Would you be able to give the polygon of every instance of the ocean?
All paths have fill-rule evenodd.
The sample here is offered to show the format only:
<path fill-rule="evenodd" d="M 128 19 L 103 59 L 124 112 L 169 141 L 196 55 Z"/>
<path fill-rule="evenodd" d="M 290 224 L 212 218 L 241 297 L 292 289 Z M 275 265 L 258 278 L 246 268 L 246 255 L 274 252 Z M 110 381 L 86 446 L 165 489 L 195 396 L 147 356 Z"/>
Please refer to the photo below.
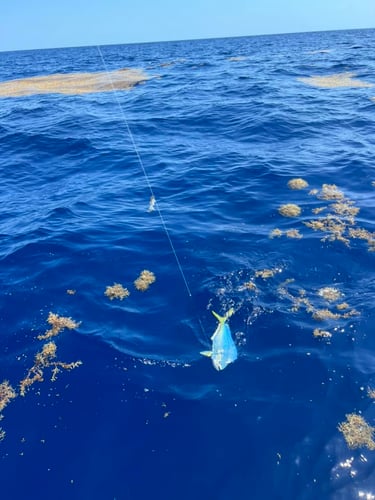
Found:
<path fill-rule="evenodd" d="M 37 93 L 0 97 L 0 271 L 1 275 L 0 400 L 2 407 L 0 454 L 1 499 L 109 500 L 178 499 L 295 500 L 375 498 L 375 376 L 374 262 L 375 30 L 357 30 L 141 44 L 7 52 L 0 53 L 0 82 L 46 75 L 105 72 L 128 68 L 142 71 L 148 78 L 129 89 L 83 93 Z M 219 372 L 201 352 L 211 350 L 211 337 L 218 324 L 211 311 L 222 315 L 234 308 L 229 323 L 239 358 Z"/>

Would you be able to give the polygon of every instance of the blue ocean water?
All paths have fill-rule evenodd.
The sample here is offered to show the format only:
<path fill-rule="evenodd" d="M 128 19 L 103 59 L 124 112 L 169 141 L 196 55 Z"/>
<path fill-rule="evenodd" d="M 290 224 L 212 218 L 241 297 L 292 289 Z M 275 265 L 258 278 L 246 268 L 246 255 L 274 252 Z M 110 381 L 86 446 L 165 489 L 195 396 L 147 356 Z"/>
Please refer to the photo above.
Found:
<path fill-rule="evenodd" d="M 53 382 L 50 373 L 5 408 L 1 426 L 7 433 L 0 445 L 1 498 L 120 500 L 153 498 L 174 499 L 332 499 L 375 498 L 375 452 L 366 448 L 350 449 L 338 427 L 348 413 L 362 414 L 370 425 L 375 425 L 375 407 L 366 390 L 374 387 L 374 257 L 368 235 L 373 232 L 375 117 L 375 87 L 317 88 L 297 80 L 313 75 L 324 76 L 346 72 L 375 85 L 375 30 L 345 31 L 100 47 L 108 69 L 140 68 L 152 78 L 128 91 L 72 95 L 55 94 L 0 98 L 1 298 L 0 380 L 8 380 L 17 389 L 44 343 L 36 338 L 46 331 L 49 311 L 82 322 L 78 328 L 55 337 L 59 361 L 82 361 L 83 365 L 71 371 L 61 371 Z M 104 71 L 97 47 L 78 48 L 0 53 L 0 81 L 57 73 Z M 367 231 L 367 238 L 352 238 L 346 242 L 304 224 L 321 216 L 311 212 L 333 203 L 322 199 L 322 185 L 336 185 L 349 206 L 361 209 L 350 227 Z M 217 323 L 210 309 L 222 314 L 231 307 L 236 310 L 229 323 L 239 351 L 239 359 L 219 373 L 200 352 L 208 349 Z M 133 282 L 144 268 L 154 272 L 156 280 L 145 293 L 134 289 Z M 129 298 L 110 301 L 103 292 L 115 282 L 130 290 Z M 302 208 L 300 217 L 283 217 L 277 209 L 288 202 Z M 328 287 L 340 294 L 341 309 L 318 293 Z M 293 178 L 304 178 L 310 187 L 291 191 L 286 184 Z M 331 310 L 332 316 L 318 322 L 312 312 Z M 150 185 L 160 211 L 149 211 Z M 312 333 L 318 327 L 332 336 L 319 338 Z M 279 237 L 269 237 L 276 228 L 284 233 Z M 339 216 L 329 218 L 340 225 Z"/>

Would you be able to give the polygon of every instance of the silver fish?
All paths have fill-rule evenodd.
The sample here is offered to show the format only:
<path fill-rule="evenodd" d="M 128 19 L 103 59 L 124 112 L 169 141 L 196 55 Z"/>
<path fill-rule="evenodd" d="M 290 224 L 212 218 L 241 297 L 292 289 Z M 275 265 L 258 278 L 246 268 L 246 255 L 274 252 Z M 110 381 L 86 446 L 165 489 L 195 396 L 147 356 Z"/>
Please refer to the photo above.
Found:
<path fill-rule="evenodd" d="M 219 371 L 224 369 L 229 364 L 235 361 L 238 356 L 237 348 L 232 337 L 230 328 L 227 321 L 234 313 L 234 309 L 232 307 L 224 316 L 220 316 L 216 312 L 212 311 L 213 315 L 218 319 L 219 323 L 214 333 L 211 338 L 212 344 L 212 351 L 202 351 L 200 354 L 211 358 L 215 369 Z"/>

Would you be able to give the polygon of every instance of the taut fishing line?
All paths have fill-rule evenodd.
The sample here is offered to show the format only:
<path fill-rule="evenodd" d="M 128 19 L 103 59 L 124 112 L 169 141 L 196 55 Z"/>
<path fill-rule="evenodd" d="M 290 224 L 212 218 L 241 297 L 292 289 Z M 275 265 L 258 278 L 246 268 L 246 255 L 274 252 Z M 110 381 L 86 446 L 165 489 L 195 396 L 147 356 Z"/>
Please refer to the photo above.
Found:
<path fill-rule="evenodd" d="M 159 205 L 156 199 L 151 183 L 141 156 L 136 144 L 135 140 L 119 98 L 118 93 L 115 87 L 101 50 L 100 46 L 96 46 L 101 59 L 110 84 L 118 107 L 134 150 L 140 166 L 151 194 L 151 199 L 159 215 L 163 227 L 175 258 L 176 262 L 185 285 L 187 292 L 190 297 L 192 296 L 189 286 L 176 251 Z"/>

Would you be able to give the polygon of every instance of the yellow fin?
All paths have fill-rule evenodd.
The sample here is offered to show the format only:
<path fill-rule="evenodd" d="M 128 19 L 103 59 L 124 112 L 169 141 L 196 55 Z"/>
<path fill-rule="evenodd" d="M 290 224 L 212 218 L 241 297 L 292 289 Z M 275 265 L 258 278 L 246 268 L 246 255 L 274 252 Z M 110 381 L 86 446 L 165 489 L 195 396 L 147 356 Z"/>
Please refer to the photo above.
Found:
<path fill-rule="evenodd" d="M 235 312 L 233 308 L 232 308 L 227 311 L 224 316 L 221 316 L 214 311 L 212 310 L 211 312 L 220 323 L 225 323 L 234 313 Z"/>

